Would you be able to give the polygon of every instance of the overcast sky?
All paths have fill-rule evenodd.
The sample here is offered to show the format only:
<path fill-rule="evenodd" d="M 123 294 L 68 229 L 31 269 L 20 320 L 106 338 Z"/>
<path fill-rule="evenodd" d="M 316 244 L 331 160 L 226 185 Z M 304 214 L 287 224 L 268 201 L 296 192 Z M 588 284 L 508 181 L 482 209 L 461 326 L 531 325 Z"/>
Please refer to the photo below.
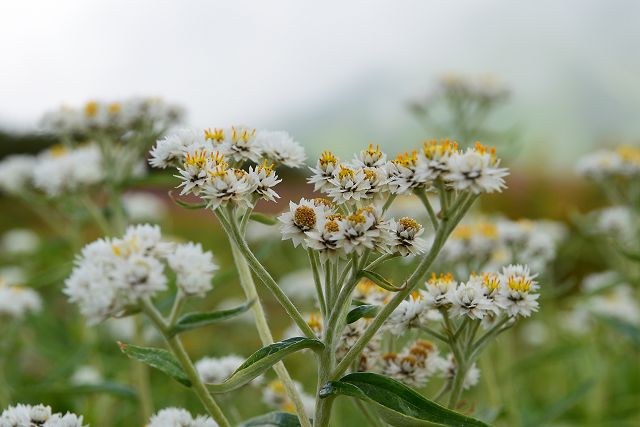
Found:
<path fill-rule="evenodd" d="M 200 126 L 237 123 L 281 127 L 317 122 L 325 127 L 343 126 L 350 113 L 369 129 L 355 132 L 355 137 L 369 139 L 376 133 L 389 133 L 412 126 L 403 106 L 407 99 L 426 92 L 442 72 L 492 73 L 514 89 L 514 115 L 540 131 L 540 138 L 596 139 L 608 134 L 638 135 L 640 98 L 640 1 L 540 1 L 536 2 L 492 1 L 245 1 L 21 0 L 0 2 L 0 125 L 23 128 L 35 125 L 42 112 L 62 104 L 80 104 L 90 98 L 110 100 L 133 95 L 158 95 L 186 106 L 190 124 Z M 347 117 L 332 117 L 333 106 L 348 105 Z"/>

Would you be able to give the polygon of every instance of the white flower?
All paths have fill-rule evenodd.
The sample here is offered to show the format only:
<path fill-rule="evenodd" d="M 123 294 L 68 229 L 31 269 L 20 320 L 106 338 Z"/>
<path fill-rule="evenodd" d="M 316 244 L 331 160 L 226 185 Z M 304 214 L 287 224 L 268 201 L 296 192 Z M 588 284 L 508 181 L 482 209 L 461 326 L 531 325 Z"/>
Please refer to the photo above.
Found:
<path fill-rule="evenodd" d="M 10 285 L 2 278 L 0 278 L 0 318 L 6 316 L 14 318 L 20 318 L 27 313 L 35 313 L 41 310 L 42 303 L 39 294 L 34 290 L 18 285 Z"/>
<path fill-rule="evenodd" d="M 458 149 L 458 144 L 447 139 L 439 141 L 435 140 L 424 142 L 420 160 L 417 165 L 424 176 L 428 176 L 430 180 L 434 180 L 450 172 L 450 167 L 449 160 L 452 155 L 460 152 Z"/>
<path fill-rule="evenodd" d="M 280 164 L 288 167 L 297 168 L 304 164 L 306 158 L 304 148 L 297 142 L 285 131 L 269 131 L 264 130 L 256 132 L 256 144 L 262 148 L 263 155 L 276 164 Z"/>
<path fill-rule="evenodd" d="M 432 178 L 427 168 L 419 166 L 422 159 L 418 159 L 417 150 L 411 154 L 407 153 L 398 155 L 397 158 L 387 163 L 388 179 L 388 185 L 391 193 L 396 194 L 405 194 L 416 188 L 421 188 L 426 186 L 431 182 Z"/>
<path fill-rule="evenodd" d="M 266 159 L 261 166 L 249 167 L 247 179 L 251 187 L 251 191 L 256 193 L 262 199 L 271 201 L 275 201 L 279 196 L 272 188 L 283 180 L 277 178 L 278 177 L 273 170 L 273 165 L 267 165 Z"/>
<path fill-rule="evenodd" d="M 312 301 L 316 296 L 316 292 L 312 270 L 308 269 L 299 269 L 288 273 L 282 277 L 278 282 L 283 291 L 291 298 L 294 300 L 305 301 Z"/>
<path fill-rule="evenodd" d="M 419 237 L 424 231 L 423 227 L 412 218 L 404 217 L 397 222 L 392 219 L 389 224 L 389 229 L 391 237 L 391 243 L 390 241 L 391 250 L 399 252 L 402 256 L 417 255 L 424 253 L 427 248 L 427 244 L 423 239 Z"/>
<path fill-rule="evenodd" d="M 478 143 L 474 149 L 470 148 L 463 153 L 453 153 L 449 159 L 449 172 L 443 176 L 444 180 L 453 188 L 460 191 L 471 191 L 476 194 L 486 192 L 486 193 L 499 192 L 505 187 L 504 177 L 508 175 L 508 169 L 499 167 L 499 160 L 495 158 L 493 151 L 488 150 L 483 146 Z"/>
<path fill-rule="evenodd" d="M 340 231 L 339 223 L 342 219 L 342 215 L 338 214 L 331 214 L 327 216 L 322 215 L 318 218 L 314 229 L 306 232 L 307 238 L 305 242 L 308 247 L 317 251 L 323 264 L 328 259 L 334 260 L 344 256 L 344 252 L 341 248 Z"/>
<path fill-rule="evenodd" d="M 206 357 L 199 360 L 195 363 L 196 369 L 202 381 L 208 384 L 218 384 L 223 382 L 233 374 L 239 366 L 244 363 L 245 359 L 236 355 L 229 355 L 218 358 Z M 259 385 L 262 380 L 262 376 L 260 376 L 250 382 L 253 385 Z"/>
<path fill-rule="evenodd" d="M 578 162 L 576 168 L 578 173 L 596 180 L 600 180 L 609 177 L 609 176 L 622 173 L 624 169 L 624 163 L 622 158 L 617 151 L 601 150 L 582 157 Z"/>
<path fill-rule="evenodd" d="M 501 287 L 496 299 L 496 304 L 501 308 L 505 310 L 509 317 L 514 317 L 518 316 L 527 317 L 533 312 L 537 311 L 539 306 L 537 300 L 540 295 L 531 293 L 537 289 L 537 283 L 533 280 L 534 276 L 530 274 L 528 267 L 520 265 L 511 266 L 505 267 L 500 275 Z"/>
<path fill-rule="evenodd" d="M 633 325 L 640 325 L 640 308 L 636 302 L 632 288 L 626 285 L 619 285 L 609 292 L 603 295 L 598 295 L 593 297 L 588 301 L 587 306 L 588 310 L 599 315 L 616 318 Z"/>
<path fill-rule="evenodd" d="M 0 189 L 9 194 L 18 194 L 24 191 L 30 187 L 36 163 L 36 157 L 31 155 L 17 154 L 15 155 L 9 155 L 0 161 Z"/>
<path fill-rule="evenodd" d="M 262 151 L 262 147 L 256 141 L 256 130 L 247 127 L 239 126 L 225 131 L 226 138 L 222 143 L 220 150 L 231 159 L 237 162 L 242 162 L 250 160 L 258 164 Z"/>
<path fill-rule="evenodd" d="M 461 316 L 465 315 L 472 319 L 483 319 L 486 313 L 494 310 L 494 304 L 486 296 L 480 284 L 474 280 L 469 280 L 468 282 L 459 284 L 456 288 L 451 288 L 448 293 L 447 298 L 451 303 L 450 311 L 453 316 Z"/>
<path fill-rule="evenodd" d="M 331 152 L 326 150 L 322 152 L 315 168 L 310 167 L 312 175 L 307 182 L 314 185 L 314 191 L 320 191 L 326 193 L 334 186 L 329 182 L 334 178 L 334 174 L 337 173 L 338 167 L 340 163 L 339 159 Z"/>
<path fill-rule="evenodd" d="M 352 169 L 340 164 L 340 170 L 328 181 L 331 185 L 327 193 L 336 203 L 341 204 L 352 201 L 358 201 L 369 198 L 368 192 L 371 190 L 371 183 L 366 177 L 365 172 L 362 168 L 358 169 Z"/>
<path fill-rule="evenodd" d="M 454 279 L 452 273 L 442 274 L 438 277 L 434 272 L 431 277 L 426 283 L 426 290 L 425 299 L 428 306 L 434 308 L 447 307 L 451 303 L 448 298 L 450 295 L 450 291 L 457 289 L 457 283 Z"/>
<path fill-rule="evenodd" d="M 608 234 L 613 237 L 629 240 L 629 235 L 634 232 L 634 218 L 629 208 L 625 206 L 614 206 L 603 209 L 598 212 L 597 225 L 598 229 L 602 232 Z"/>
<path fill-rule="evenodd" d="M 456 374 L 457 370 L 457 364 L 454 356 L 451 352 L 446 356 L 445 363 L 443 363 L 441 369 L 443 377 L 450 380 L 454 378 Z M 463 382 L 463 389 L 466 390 L 476 385 L 478 382 L 480 376 L 480 372 L 475 363 L 468 369 Z"/>
<path fill-rule="evenodd" d="M 247 178 L 247 172 L 240 169 L 227 169 L 223 166 L 217 166 L 215 170 L 209 172 L 210 177 L 205 183 L 202 189 L 201 196 L 207 203 L 207 207 L 214 210 L 221 206 L 225 206 L 230 202 L 245 205 L 251 204 L 247 198 L 251 191 L 251 186 Z"/>
<path fill-rule="evenodd" d="M 176 283 L 180 290 L 189 296 L 196 295 L 201 297 L 212 288 L 211 279 L 212 281 L 213 272 L 219 268 L 213 261 L 213 257 L 210 251 L 203 251 L 202 246 L 198 243 L 189 243 L 177 245 L 173 251 L 167 255 L 167 261 L 172 270 L 176 271 Z"/>
<path fill-rule="evenodd" d="M 355 155 L 353 162 L 354 167 L 367 168 L 372 168 L 385 167 L 387 162 L 387 158 L 386 154 L 379 150 L 379 146 L 374 147 L 371 143 L 368 148 Z"/>
<path fill-rule="evenodd" d="M 150 152 L 149 164 L 153 167 L 163 169 L 169 166 L 175 166 L 183 163 L 188 148 L 195 149 L 203 148 L 207 145 L 204 132 L 191 129 L 180 129 L 162 139 L 158 140 Z"/>
<path fill-rule="evenodd" d="M 312 201 L 302 198 L 298 204 L 290 201 L 289 207 L 289 211 L 282 214 L 277 218 L 281 223 L 282 240 L 286 240 L 291 239 L 295 248 L 302 243 L 306 246 L 305 240 L 307 236 L 306 232 L 314 230 L 319 217 L 324 215 L 325 210 L 322 205 L 318 206 Z"/>
<path fill-rule="evenodd" d="M 15 406 L 11 406 L 4 410 L 0 415 L 0 427 L 32 427 L 36 426 L 43 427 L 86 427 L 83 423 L 83 417 L 70 413 L 63 414 L 59 413 L 53 413 L 51 407 L 42 405 L 33 405 L 18 404 Z"/>
<path fill-rule="evenodd" d="M 167 208 L 164 202 L 158 197 L 150 193 L 138 192 L 134 193 L 127 193 L 123 195 L 122 200 L 123 206 L 128 218 L 132 222 L 144 222 L 148 221 L 155 222 L 160 222 L 166 215 Z"/>
<path fill-rule="evenodd" d="M 102 380 L 102 376 L 99 371 L 94 368 L 95 367 L 84 365 L 86 366 L 81 366 L 75 370 L 70 379 L 71 384 L 78 385 L 90 385 L 99 384 Z"/>
<path fill-rule="evenodd" d="M 0 246 L 5 253 L 15 255 L 32 253 L 36 251 L 40 243 L 40 239 L 36 233 L 28 229 L 16 228 L 7 231 L 3 234 L 0 242 Z"/>
<path fill-rule="evenodd" d="M 278 409 L 290 412 L 294 412 L 294 408 L 293 404 L 288 397 L 284 386 L 280 380 L 274 380 L 263 389 L 263 401 L 269 406 Z M 304 391 L 302 384 L 296 381 L 293 381 L 294 386 L 299 394 L 306 414 L 310 416 L 314 413 L 315 407 L 315 399 Z"/>
<path fill-rule="evenodd" d="M 339 244 L 348 255 L 354 251 L 358 254 L 362 254 L 367 249 L 380 249 L 380 251 L 385 251 L 389 249 L 384 246 L 388 241 L 388 229 L 386 224 L 381 223 L 378 217 L 378 213 L 372 208 L 362 208 L 338 222 L 339 230 Z"/>
<path fill-rule="evenodd" d="M 424 292 L 414 294 L 410 295 L 409 300 L 403 300 L 393 312 L 386 322 L 386 326 L 391 333 L 398 336 L 402 335 L 408 330 L 412 328 L 417 328 L 424 326 L 433 321 L 438 321 L 442 318 L 439 312 L 430 308 L 427 304 Z"/>
<path fill-rule="evenodd" d="M 151 417 L 146 427 L 218 427 L 218 424 L 214 420 L 207 416 L 198 416 L 194 418 L 189 412 L 184 409 L 171 407 L 159 411 Z"/>
<path fill-rule="evenodd" d="M 605 272 L 594 273 L 587 275 L 583 280 L 581 285 L 581 289 L 586 292 L 595 292 L 619 283 L 621 282 L 621 278 L 618 272 L 610 270 Z"/>
<path fill-rule="evenodd" d="M 71 302 L 77 302 L 82 313 L 91 324 L 123 314 L 129 306 L 135 304 L 139 298 L 153 296 L 166 288 L 167 279 L 164 273 L 164 266 L 160 259 L 167 251 L 167 245 L 160 242 L 161 235 L 158 227 L 147 225 L 129 226 L 123 238 L 101 239 L 87 245 L 82 250 L 81 255 L 77 258 L 71 275 L 65 282 L 64 292 L 68 295 Z"/>

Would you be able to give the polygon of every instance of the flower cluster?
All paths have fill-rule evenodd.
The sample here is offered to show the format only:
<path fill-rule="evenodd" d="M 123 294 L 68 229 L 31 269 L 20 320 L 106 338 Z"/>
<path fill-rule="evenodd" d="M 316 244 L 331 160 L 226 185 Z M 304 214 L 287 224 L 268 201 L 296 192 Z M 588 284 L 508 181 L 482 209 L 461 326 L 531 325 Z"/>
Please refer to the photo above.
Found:
<path fill-rule="evenodd" d="M 117 135 L 121 135 L 130 130 L 147 129 L 158 132 L 169 128 L 179 122 L 183 115 L 183 111 L 179 106 L 166 103 L 159 98 L 133 98 L 120 101 L 105 102 L 99 101 L 90 101 L 80 108 L 64 106 L 55 111 L 49 112 L 43 117 L 42 124 L 45 129 L 55 134 L 68 136 L 75 135 L 83 137 L 96 132 L 113 132 Z"/>
<path fill-rule="evenodd" d="M 40 311 L 42 304 L 39 294 L 34 290 L 18 285 L 7 283 L 4 278 L 0 277 L 0 318 L 5 316 L 13 318 L 19 318 L 30 312 L 36 312 Z"/>
<path fill-rule="evenodd" d="M 237 368 L 245 362 L 245 358 L 231 354 L 219 358 L 207 357 L 198 360 L 195 365 L 197 371 L 202 381 L 208 384 L 216 384 L 221 383 L 231 376 Z M 263 377 L 259 376 L 250 383 L 256 385 L 260 383 Z"/>
<path fill-rule="evenodd" d="M 466 266 L 476 271 L 496 269 L 498 266 L 516 262 L 528 264 L 537 271 L 542 271 L 555 256 L 557 247 L 564 237 L 565 229 L 563 225 L 554 221 L 521 219 L 515 221 L 502 218 L 491 218 L 465 222 L 457 226 L 444 246 L 439 258 L 458 273 L 463 274 L 468 274 L 472 271 L 461 271 Z"/>
<path fill-rule="evenodd" d="M 386 194 L 406 194 L 416 189 L 430 189 L 437 185 L 441 185 L 448 189 L 477 193 L 501 191 L 505 186 L 504 177 L 508 174 L 507 169 L 499 167 L 500 161 L 495 155 L 495 150 L 478 143 L 472 148 L 459 150 L 457 143 L 446 140 L 424 142 L 422 150 L 398 155 L 394 160 L 388 161 L 386 154 L 371 145 L 368 149 L 362 151 L 351 161 L 342 163 L 333 153 L 327 151 L 323 152 L 312 172 L 308 182 L 314 185 L 314 190 L 324 192 L 335 202 L 339 204 L 358 205 L 374 203 L 380 199 L 384 200 Z"/>
<path fill-rule="evenodd" d="M 101 152 L 96 144 L 85 144 L 73 149 L 68 149 L 62 146 L 55 146 L 37 155 L 15 155 L 9 156 L 0 162 L 0 188 L 10 194 L 19 194 L 29 190 L 36 189 L 43 192 L 49 197 L 55 197 L 89 187 L 103 181 L 104 175 Z"/>
<path fill-rule="evenodd" d="M 423 339 L 419 339 L 404 348 L 400 353 L 392 352 L 388 352 L 381 355 L 377 369 L 380 373 L 397 380 L 411 387 L 420 388 L 425 386 L 429 378 L 435 374 L 443 371 L 446 364 L 445 360 L 440 356 L 437 347 L 432 343 Z"/>
<path fill-rule="evenodd" d="M 627 145 L 621 145 L 613 149 L 596 151 L 585 156 L 577 163 L 577 171 L 583 175 L 597 181 L 601 181 L 612 178 L 625 178 L 629 179 L 638 177 L 640 174 L 640 148 L 635 146 Z"/>
<path fill-rule="evenodd" d="M 210 252 L 204 252 L 199 244 L 188 243 L 178 245 L 162 242 L 159 227 L 148 225 L 129 226 L 122 238 L 108 238 L 98 240 L 85 246 L 76 261 L 74 270 L 66 281 L 64 291 L 69 297 L 70 301 L 78 303 L 81 311 L 88 319 L 90 323 L 96 323 L 111 317 L 117 317 L 126 313 L 128 308 L 136 305 L 138 299 L 153 296 L 167 287 L 167 277 L 165 273 L 165 263 L 175 272 L 178 289 L 187 296 L 202 295 L 211 289 L 211 280 L 213 272 L 216 268 Z"/>
<path fill-rule="evenodd" d="M 172 408 L 166 408 L 159 411 L 151 417 L 146 427 L 218 427 L 218 424 L 214 420 L 207 416 L 199 415 L 194 418 L 188 411 L 184 409 L 170 407 Z"/>
<path fill-rule="evenodd" d="M 158 141 L 151 153 L 150 164 L 156 168 L 176 167 L 179 173 L 181 194 L 194 194 L 206 201 L 208 207 L 214 210 L 229 203 L 250 206 L 260 199 L 274 201 L 278 196 L 272 188 L 280 182 L 274 170 L 274 166 L 281 165 L 298 168 L 305 160 L 304 149 L 285 132 L 261 131 L 244 127 L 233 127 L 229 129 L 207 129 L 201 132 L 188 129 L 181 130 Z M 247 161 L 255 164 L 246 170 L 242 168 Z"/>
<path fill-rule="evenodd" d="M 18 404 L 5 409 L 0 415 L 0 427 L 30 427 L 34 426 L 45 427 L 84 427 L 83 421 L 83 417 L 69 412 L 65 414 L 57 413 L 53 413 L 51 407 L 39 404 L 34 406 L 22 404 Z"/>

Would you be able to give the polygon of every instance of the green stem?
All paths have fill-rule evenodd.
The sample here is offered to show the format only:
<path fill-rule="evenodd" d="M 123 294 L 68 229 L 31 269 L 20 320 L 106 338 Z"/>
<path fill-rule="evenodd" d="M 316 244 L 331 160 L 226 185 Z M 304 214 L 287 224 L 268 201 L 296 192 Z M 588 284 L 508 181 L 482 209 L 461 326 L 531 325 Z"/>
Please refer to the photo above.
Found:
<path fill-rule="evenodd" d="M 167 344 L 185 372 L 192 384 L 192 389 L 213 419 L 217 422 L 220 427 L 231 427 L 224 414 L 201 380 L 191 360 L 185 350 L 178 336 L 169 336 L 168 326 L 162 316 L 149 300 L 141 300 L 141 308 L 148 316 L 156 327 L 162 334 Z"/>
<path fill-rule="evenodd" d="M 245 294 L 246 299 L 250 301 L 255 301 L 251 308 L 253 313 L 254 320 L 257 331 L 263 346 L 271 345 L 274 341 L 267 322 L 265 313 L 254 283 L 250 268 L 244 256 L 235 244 L 231 242 L 232 253 L 238 272 L 241 286 Z M 301 398 L 283 362 L 281 361 L 274 365 L 274 369 L 277 375 L 284 387 L 295 408 L 301 426 L 306 427 L 312 427 L 305 412 Z"/>
<path fill-rule="evenodd" d="M 423 190 L 416 190 L 415 193 L 423 204 L 427 211 L 430 220 L 434 230 L 437 230 L 438 226 L 438 220 L 434 210 L 431 204 L 425 191 Z"/>
<path fill-rule="evenodd" d="M 318 264 L 316 259 L 315 254 L 311 249 L 307 249 L 310 266 L 311 265 L 318 301 L 323 318 L 326 316 L 327 310 L 327 302 L 325 301 L 325 297 L 323 293 L 322 286 L 318 269 Z M 327 288 L 327 290 L 327 300 L 329 297 Z"/>

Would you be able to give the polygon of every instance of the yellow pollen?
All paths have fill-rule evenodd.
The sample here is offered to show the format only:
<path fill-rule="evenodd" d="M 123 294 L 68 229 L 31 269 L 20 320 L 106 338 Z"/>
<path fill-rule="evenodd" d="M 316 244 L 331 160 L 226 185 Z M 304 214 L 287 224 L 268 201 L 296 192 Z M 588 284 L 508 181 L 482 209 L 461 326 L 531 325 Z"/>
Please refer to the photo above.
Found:
<path fill-rule="evenodd" d="M 319 206 L 323 205 L 331 208 L 332 207 L 335 205 L 334 202 L 329 199 L 325 198 L 315 198 L 312 200 L 315 206 Z"/>
<path fill-rule="evenodd" d="M 440 159 L 451 154 L 452 153 L 458 151 L 458 143 L 454 141 L 452 142 L 447 138 L 439 141 L 435 140 L 425 141 L 423 144 L 423 152 L 425 156 L 429 159 Z"/>
<path fill-rule="evenodd" d="M 497 237 L 498 232 L 496 226 L 493 224 L 487 222 L 483 222 L 478 225 L 479 232 L 482 236 L 493 239 Z"/>
<path fill-rule="evenodd" d="M 311 229 L 315 226 L 316 222 L 316 214 L 313 208 L 306 206 L 298 206 L 295 211 L 294 216 L 294 223 L 298 226 L 304 227 L 307 229 Z"/>
<path fill-rule="evenodd" d="M 226 176 L 227 168 L 226 170 L 226 165 L 227 164 L 223 163 L 219 165 L 218 165 L 213 169 L 208 171 L 209 175 L 213 178 L 218 177 L 222 177 Z"/>
<path fill-rule="evenodd" d="M 225 137 L 224 136 L 224 131 L 222 128 L 218 129 L 219 128 L 214 128 L 213 130 L 209 128 L 204 130 L 205 137 L 207 140 L 211 140 L 219 143 L 223 141 L 224 141 Z"/>
<path fill-rule="evenodd" d="M 233 171 L 235 175 L 238 179 L 240 179 L 247 175 L 247 172 L 241 169 L 233 169 Z"/>
<path fill-rule="evenodd" d="M 367 180 L 372 181 L 376 179 L 377 178 L 377 174 L 375 170 L 374 169 L 366 168 L 364 169 L 363 169 L 365 176 Z"/>
<path fill-rule="evenodd" d="M 308 326 L 312 329 L 317 332 L 322 330 L 322 320 L 319 314 L 313 313 L 311 313 L 310 316 L 309 320 L 307 322 Z"/>
<path fill-rule="evenodd" d="M 67 150 L 62 144 L 56 144 L 49 149 L 49 153 L 54 157 L 59 157 L 65 154 L 66 154 Z"/>
<path fill-rule="evenodd" d="M 399 222 L 405 229 L 410 228 L 415 230 L 418 231 L 421 229 L 421 225 L 414 220 L 414 219 L 408 217 L 404 217 L 399 220 Z"/>
<path fill-rule="evenodd" d="M 364 150 L 364 153 L 372 157 L 381 157 L 382 155 L 382 153 L 379 148 L 379 145 L 376 145 L 374 149 L 373 143 L 372 145 L 371 143 L 368 148 L 369 149 Z"/>
<path fill-rule="evenodd" d="M 452 234 L 452 238 L 460 240 L 470 240 L 473 235 L 473 228 L 468 225 L 462 224 L 457 226 Z"/>
<path fill-rule="evenodd" d="M 340 221 L 343 219 L 343 215 L 339 213 L 334 213 L 336 214 L 330 214 L 326 216 L 327 220 L 330 221 Z"/>
<path fill-rule="evenodd" d="M 254 137 L 255 135 L 256 130 L 254 129 L 241 129 L 239 130 L 234 127 L 232 127 L 232 140 L 235 144 L 241 141 L 245 143 L 247 143 L 250 139 Z"/>
<path fill-rule="evenodd" d="M 263 165 L 258 166 L 258 171 L 260 171 L 264 170 L 267 175 L 269 175 L 272 173 L 274 165 L 272 164 L 268 165 L 267 162 L 267 160 L 265 159 L 262 164 Z"/>
<path fill-rule="evenodd" d="M 334 154 L 330 151 L 326 150 L 324 150 L 321 154 L 319 161 L 320 165 L 321 165 L 325 167 L 330 163 L 334 165 L 337 164 L 338 160 Z"/>
<path fill-rule="evenodd" d="M 282 405 L 282 410 L 289 413 L 295 413 L 295 407 L 292 402 L 288 401 L 287 401 L 283 404 Z"/>
<path fill-rule="evenodd" d="M 417 364 L 417 360 L 415 356 L 411 355 L 406 355 L 402 357 L 401 362 L 403 363 L 407 363 L 411 365 L 415 365 Z"/>
<path fill-rule="evenodd" d="M 418 291 L 412 291 L 410 295 L 413 299 L 415 301 L 419 301 L 423 299 L 423 298 L 422 294 Z"/>
<path fill-rule="evenodd" d="M 268 384 L 268 388 L 272 390 L 275 393 L 281 395 L 285 394 L 285 390 L 284 386 L 280 380 L 274 380 Z"/>
<path fill-rule="evenodd" d="M 326 230 L 330 232 L 335 232 L 339 231 L 339 227 L 337 222 L 333 221 L 329 221 L 325 223 L 325 230 Z"/>
<path fill-rule="evenodd" d="M 85 104 L 84 108 L 84 112 L 87 117 L 94 117 L 97 115 L 99 104 L 95 101 L 90 101 Z"/>
<path fill-rule="evenodd" d="M 508 280 L 508 285 L 510 289 L 515 291 L 522 292 L 529 292 L 531 285 L 531 280 L 528 280 L 522 277 L 516 278 L 512 276 Z"/>
<path fill-rule="evenodd" d="M 393 361 L 397 359 L 397 353 L 393 352 L 386 352 L 388 353 L 384 353 L 383 356 L 382 355 L 384 361 Z"/>
<path fill-rule="evenodd" d="M 449 272 L 445 273 L 441 273 L 439 277 L 437 276 L 435 272 L 432 272 L 430 278 L 427 282 L 427 284 L 432 285 L 446 284 L 447 285 L 454 281 L 453 274 Z"/>
<path fill-rule="evenodd" d="M 185 165 L 196 166 L 203 169 L 207 162 L 207 151 L 203 149 L 204 150 L 196 150 L 192 153 L 187 153 L 185 157 Z"/>
<path fill-rule="evenodd" d="M 622 145 L 618 147 L 617 146 L 616 151 L 623 160 L 623 161 L 631 163 L 636 165 L 640 165 L 640 148 L 629 145 Z"/>
<path fill-rule="evenodd" d="M 434 350 L 435 349 L 434 345 L 430 341 L 422 339 L 417 339 L 412 347 L 413 348 L 421 348 L 429 352 Z"/>
<path fill-rule="evenodd" d="M 348 177 L 348 178 L 353 179 L 355 175 L 355 174 L 354 170 L 349 168 L 342 165 L 341 164 L 340 169 L 340 170 L 338 174 L 339 179 L 344 179 Z"/>
<path fill-rule="evenodd" d="M 403 154 L 398 154 L 395 160 L 393 160 L 394 163 L 399 164 L 406 167 L 411 167 L 416 165 L 417 161 L 417 152 L 415 149 L 411 154 L 411 155 L 407 152 L 405 152 L 403 156 Z"/>
<path fill-rule="evenodd" d="M 116 114 L 120 112 L 122 108 L 120 103 L 115 102 L 108 105 L 108 112 L 111 114 Z"/>
<path fill-rule="evenodd" d="M 366 220 L 365 216 L 359 213 L 356 213 L 349 215 L 347 218 L 348 221 L 355 223 L 362 224 L 366 222 Z"/>
<path fill-rule="evenodd" d="M 490 273 L 486 273 L 482 275 L 482 284 L 487 288 L 492 291 L 497 290 L 500 286 L 500 281 L 497 275 Z"/>

